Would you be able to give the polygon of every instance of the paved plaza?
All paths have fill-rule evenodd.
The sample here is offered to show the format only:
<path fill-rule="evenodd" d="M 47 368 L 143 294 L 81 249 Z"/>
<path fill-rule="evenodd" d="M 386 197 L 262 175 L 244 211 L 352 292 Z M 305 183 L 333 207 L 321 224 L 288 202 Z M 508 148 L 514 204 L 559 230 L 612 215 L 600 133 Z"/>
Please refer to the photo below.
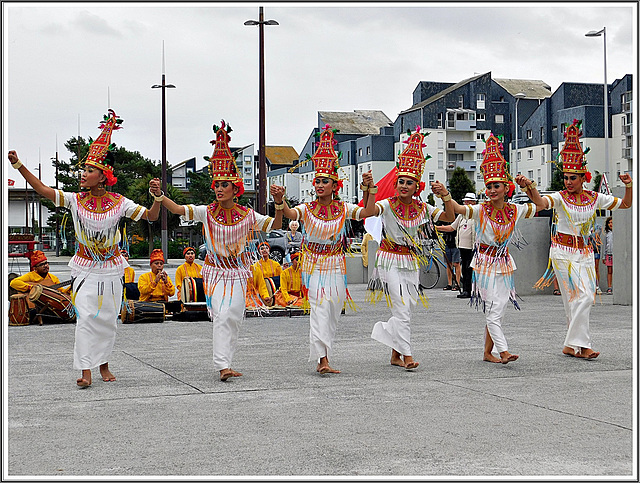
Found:
<path fill-rule="evenodd" d="M 91 387 L 81 390 L 74 385 L 79 373 L 71 368 L 75 324 L 5 327 L 4 380 L 5 437 L 3 479 L 31 476 L 45 479 L 83 476 L 114 479 L 140 476 L 176 478 L 279 477 L 392 479 L 557 478 L 637 479 L 637 402 L 634 390 L 635 332 L 631 306 L 613 305 L 604 294 L 592 309 L 591 326 L 594 348 L 602 353 L 597 360 L 580 360 L 561 355 L 566 326 L 561 298 L 550 295 L 527 296 L 521 302 L 522 311 L 507 308 L 504 325 L 510 351 L 520 355 L 519 361 L 505 365 L 482 362 L 483 315 L 453 293 L 435 289 L 428 291 L 430 308 L 418 307 L 412 323 L 412 347 L 421 367 L 411 372 L 389 365 L 390 350 L 369 337 L 374 323 L 390 316 L 384 303 L 372 306 L 365 302 L 365 284 L 354 284 L 349 289 L 360 310 L 341 316 L 331 364 L 343 374 L 319 375 L 308 358 L 308 316 L 248 318 L 243 322 L 233 367 L 245 375 L 222 383 L 212 368 L 212 324 L 208 321 L 167 321 L 159 324 L 120 324 L 110 367 L 119 380 L 103 383 L 96 369 Z M 50 271 L 65 280 L 65 266 L 53 263 Z M 143 264 L 135 268 L 138 276 L 149 268 Z M 177 263 L 170 263 L 167 271 L 173 276 Z"/>

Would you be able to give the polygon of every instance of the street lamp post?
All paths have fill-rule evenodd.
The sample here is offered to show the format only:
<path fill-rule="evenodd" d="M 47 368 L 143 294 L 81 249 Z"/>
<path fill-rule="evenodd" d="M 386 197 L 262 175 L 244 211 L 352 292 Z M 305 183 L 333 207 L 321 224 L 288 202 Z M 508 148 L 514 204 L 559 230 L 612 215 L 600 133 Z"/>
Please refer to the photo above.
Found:
<path fill-rule="evenodd" d="M 158 88 L 162 88 L 162 192 L 166 194 L 167 190 L 167 181 L 166 136 L 166 115 L 165 92 L 166 88 L 175 88 L 175 85 L 165 83 L 164 47 L 164 41 L 163 43 L 162 70 L 162 83 L 151 86 L 152 89 Z M 166 261 L 168 256 L 167 209 L 162 205 L 161 212 L 161 245 Z M 153 240 L 150 240 L 150 247 L 153 247 Z"/>
<path fill-rule="evenodd" d="M 514 179 L 518 174 L 518 127 L 519 129 L 518 120 L 518 103 L 520 99 L 526 97 L 525 93 L 520 92 L 514 95 L 516 100 L 515 105 L 515 159 L 513 177 Z M 519 187 L 516 183 L 516 189 Z"/>
<path fill-rule="evenodd" d="M 608 112 L 608 93 L 607 74 L 606 51 L 606 27 L 604 27 L 599 31 L 590 31 L 584 35 L 590 37 L 596 37 L 603 36 L 604 56 L 604 129 L 605 167 L 604 174 L 608 184 L 609 182 L 609 162 L 608 139 L 609 135 L 608 130 L 609 117 Z"/>
<path fill-rule="evenodd" d="M 265 88 L 264 65 L 264 25 L 280 25 L 276 20 L 264 20 L 263 7 L 259 7 L 259 21 L 248 20 L 243 23 L 247 26 L 253 26 L 257 25 L 259 28 L 259 180 L 258 203 L 258 211 L 263 214 L 267 215 L 266 198 L 266 162 L 265 147 L 266 143 L 265 138 Z"/>

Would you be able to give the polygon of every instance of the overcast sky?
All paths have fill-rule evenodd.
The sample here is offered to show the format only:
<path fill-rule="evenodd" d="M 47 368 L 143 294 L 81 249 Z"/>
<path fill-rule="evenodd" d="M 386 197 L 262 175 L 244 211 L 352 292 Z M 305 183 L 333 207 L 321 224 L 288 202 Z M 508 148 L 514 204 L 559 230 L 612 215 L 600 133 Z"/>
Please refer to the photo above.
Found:
<path fill-rule="evenodd" d="M 212 125 L 224 119 L 232 126 L 232 146 L 258 145 L 258 28 L 242 25 L 248 19 L 258 19 L 258 3 L 4 3 L 3 8 L 3 139 L 5 167 L 9 166 L 5 151 L 15 149 L 31 170 L 42 160 L 44 182 L 55 184 L 50 160 L 57 148 L 62 159 L 70 158 L 63 142 L 76 135 L 98 137 L 98 123 L 109 107 L 124 119 L 123 129 L 114 133 L 112 141 L 153 160 L 161 160 L 161 90 L 150 87 L 161 82 L 163 40 L 165 47 L 165 80 L 178 88 L 167 90 L 167 159 L 171 165 L 195 156 L 199 167 L 204 166 L 203 156 L 211 154 Z M 603 39 L 585 37 L 585 32 L 606 28 L 608 83 L 631 73 L 637 87 L 637 2 L 469 4 L 457 3 L 308 3 L 288 4 L 264 2 L 265 18 L 278 20 L 279 26 L 265 26 L 266 138 L 267 145 L 290 145 L 300 152 L 317 121 L 317 111 L 381 110 L 394 122 L 399 112 L 412 106 L 412 93 L 419 81 L 458 82 L 479 73 L 491 72 L 494 78 L 540 79 L 555 89 L 563 82 L 603 83 Z"/>

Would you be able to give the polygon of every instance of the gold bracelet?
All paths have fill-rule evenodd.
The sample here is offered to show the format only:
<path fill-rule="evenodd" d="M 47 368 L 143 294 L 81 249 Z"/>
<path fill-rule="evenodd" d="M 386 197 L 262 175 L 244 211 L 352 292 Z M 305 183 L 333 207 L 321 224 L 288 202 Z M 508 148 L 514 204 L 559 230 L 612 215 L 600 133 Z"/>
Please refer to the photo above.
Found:
<path fill-rule="evenodd" d="M 278 210 L 284 210 L 285 204 L 284 202 L 278 204 L 274 202 L 275 209 Z"/>
<path fill-rule="evenodd" d="M 155 202 L 162 202 L 165 196 L 163 191 L 161 191 L 161 195 L 160 196 L 156 196 L 149 188 L 149 194 L 153 197 Z"/>
<path fill-rule="evenodd" d="M 368 190 L 370 194 L 376 194 L 378 191 L 378 187 L 376 186 L 372 186 L 374 187 L 369 187 Z"/>
<path fill-rule="evenodd" d="M 452 198 L 451 194 L 449 192 L 445 195 L 436 195 L 444 202 L 450 201 Z"/>
<path fill-rule="evenodd" d="M 631 188 L 632 186 L 632 182 L 627 183 L 629 184 L 625 183 L 625 187 L 627 188 Z"/>
<path fill-rule="evenodd" d="M 364 192 L 368 191 L 369 189 L 368 185 L 364 185 L 364 183 L 361 183 L 360 185 L 360 189 Z"/>
<path fill-rule="evenodd" d="M 11 163 L 11 164 L 14 169 L 18 169 L 23 166 L 23 165 L 19 159 L 16 163 Z"/>

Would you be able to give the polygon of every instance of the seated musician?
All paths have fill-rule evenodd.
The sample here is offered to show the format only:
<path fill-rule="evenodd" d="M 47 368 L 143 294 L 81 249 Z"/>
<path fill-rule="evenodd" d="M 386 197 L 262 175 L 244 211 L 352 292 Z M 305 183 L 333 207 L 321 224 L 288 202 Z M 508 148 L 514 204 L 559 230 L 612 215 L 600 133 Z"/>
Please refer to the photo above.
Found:
<path fill-rule="evenodd" d="M 133 300 L 138 300 L 140 296 L 137 284 L 135 281 L 135 270 L 131 266 L 125 267 L 124 276 L 124 286 L 123 295 L 126 299 Z M 129 255 L 127 251 L 128 250 L 120 249 L 121 255 L 128 263 L 129 261 Z"/>
<path fill-rule="evenodd" d="M 279 278 L 282 272 L 282 268 L 279 263 L 269 258 L 270 246 L 268 242 L 262 242 L 258 247 L 261 259 L 252 265 L 254 276 L 254 282 L 259 291 L 261 297 L 267 306 L 273 306 L 275 302 L 274 295 L 280 284 Z M 274 293 L 270 294 L 267 288 L 267 283 L 271 284 Z M 262 277 L 262 283 L 260 280 L 260 274 Z M 271 281 L 266 280 L 271 278 Z"/>
<path fill-rule="evenodd" d="M 125 268 L 124 277 L 124 283 L 134 283 L 135 281 L 135 270 L 130 266 L 129 266 Z M 129 261 L 129 255 L 127 251 L 127 250 L 122 249 L 120 250 L 122 257 L 124 257 L 127 262 Z"/>
<path fill-rule="evenodd" d="M 262 289 L 266 293 L 267 289 L 266 288 L 264 279 L 261 270 L 257 269 L 255 264 L 250 266 L 251 276 L 248 278 L 246 292 L 246 309 L 263 309 L 267 307 L 260 294 Z M 267 294 L 267 300 L 268 298 L 268 292 Z"/>
<path fill-rule="evenodd" d="M 54 275 L 49 272 L 50 268 L 46 255 L 42 251 L 36 250 L 30 254 L 30 265 L 31 271 L 21 276 L 15 278 L 10 282 L 10 286 L 17 291 L 23 293 L 27 293 L 37 284 L 48 286 L 59 284 L 60 280 Z M 31 322 L 36 315 L 37 311 L 34 303 L 27 299 L 30 315 Z M 57 288 L 57 290 L 66 293 L 70 290 L 71 285 Z"/>
<path fill-rule="evenodd" d="M 290 306 L 303 307 L 306 300 L 303 293 L 302 284 L 302 279 L 299 261 L 300 254 L 297 252 L 291 254 L 291 261 L 292 265 L 281 273 L 280 284 L 280 288 L 275 295 L 275 300 L 278 305 L 285 307 Z"/>
<path fill-rule="evenodd" d="M 185 277 L 198 278 L 202 278 L 201 272 L 202 270 L 202 265 L 195 263 L 196 253 L 194 247 L 186 247 L 183 251 L 183 255 L 185 259 L 185 262 L 177 268 L 175 276 L 175 284 L 177 289 L 178 299 L 182 299 L 181 294 L 181 289 L 183 280 Z"/>
<path fill-rule="evenodd" d="M 150 261 L 151 271 L 140 276 L 138 282 L 138 287 L 140 294 L 140 301 L 157 302 L 165 302 L 175 294 L 175 286 L 164 269 L 164 255 L 162 249 L 154 249 L 151 254 Z"/>

